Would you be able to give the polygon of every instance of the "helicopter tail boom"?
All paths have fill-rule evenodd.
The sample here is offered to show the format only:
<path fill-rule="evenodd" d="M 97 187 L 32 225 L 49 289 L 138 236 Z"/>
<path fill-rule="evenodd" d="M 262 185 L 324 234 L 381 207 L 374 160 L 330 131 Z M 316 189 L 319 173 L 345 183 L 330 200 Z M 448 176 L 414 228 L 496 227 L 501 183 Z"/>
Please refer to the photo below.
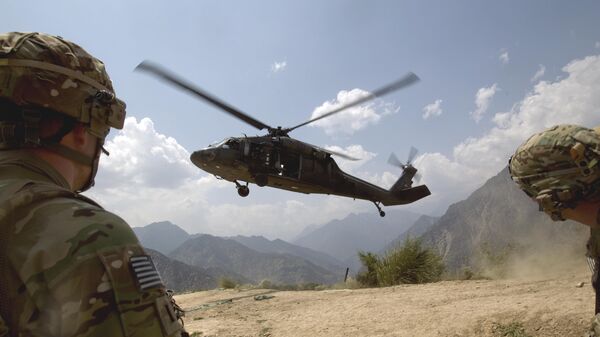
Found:
<path fill-rule="evenodd" d="M 392 198 L 386 200 L 382 200 L 382 204 L 386 206 L 398 205 L 411 203 L 430 195 L 431 193 L 426 185 L 421 185 L 415 187 L 402 189 L 398 190 L 391 189 L 390 192 Z"/>

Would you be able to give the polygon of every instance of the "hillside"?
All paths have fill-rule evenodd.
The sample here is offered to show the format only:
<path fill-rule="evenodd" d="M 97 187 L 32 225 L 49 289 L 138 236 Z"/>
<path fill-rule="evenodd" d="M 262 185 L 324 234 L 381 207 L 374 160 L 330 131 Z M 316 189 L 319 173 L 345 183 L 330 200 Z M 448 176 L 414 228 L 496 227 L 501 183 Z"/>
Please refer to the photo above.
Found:
<path fill-rule="evenodd" d="M 425 243 L 436 248 L 444 258 L 445 263 L 450 271 L 474 264 L 484 249 L 493 254 L 516 253 L 515 258 L 531 258 L 538 259 L 539 263 L 546 262 L 550 269 L 556 259 L 561 259 L 567 256 L 578 256 L 583 259 L 586 240 L 589 235 L 589 228 L 571 221 L 555 222 L 538 210 L 537 204 L 528 198 L 511 179 L 506 168 L 497 175 L 488 180 L 483 186 L 474 192 L 465 200 L 451 205 L 443 216 L 425 233 L 421 237 Z"/>
<path fill-rule="evenodd" d="M 343 262 L 349 267 L 354 268 L 359 265 L 357 254 L 358 250 L 373 251 L 378 251 L 410 227 L 417 220 L 420 215 L 415 213 L 388 208 L 386 217 L 382 218 L 375 212 L 371 213 L 352 214 L 341 220 L 334 220 L 293 241 L 294 244 L 326 253 Z"/>
<path fill-rule="evenodd" d="M 345 265 L 340 261 L 325 253 L 316 251 L 311 249 L 291 244 L 280 239 L 273 240 L 269 240 L 261 236 L 253 236 L 249 237 L 245 236 L 235 236 L 230 238 L 250 248 L 259 252 L 266 253 L 286 254 L 300 257 L 312 263 L 325 269 L 338 274 L 345 271 Z"/>
<path fill-rule="evenodd" d="M 426 215 L 423 215 L 417 219 L 412 226 L 387 245 L 378 253 L 384 253 L 390 249 L 402 244 L 408 237 L 413 238 L 417 238 L 421 236 L 432 228 L 436 223 L 439 219 L 439 217 L 434 217 Z"/>
<path fill-rule="evenodd" d="M 287 254 L 269 253 L 262 253 L 249 248 L 232 239 L 226 239 L 209 235 L 200 235 L 192 239 L 189 239 L 172 252 L 169 256 L 187 264 L 203 268 L 219 268 L 239 274 L 256 283 L 266 279 L 274 283 L 291 284 L 296 284 L 312 282 L 317 283 L 333 283 L 343 279 L 343 273 L 337 274 L 299 257 Z"/>
<path fill-rule="evenodd" d="M 204 269 L 188 265 L 170 258 L 157 251 L 151 249 L 145 248 L 146 252 L 151 256 L 160 275 L 166 287 L 177 292 L 191 291 L 195 291 L 203 289 L 213 289 L 217 287 L 218 276 L 212 271 L 204 270 Z"/>

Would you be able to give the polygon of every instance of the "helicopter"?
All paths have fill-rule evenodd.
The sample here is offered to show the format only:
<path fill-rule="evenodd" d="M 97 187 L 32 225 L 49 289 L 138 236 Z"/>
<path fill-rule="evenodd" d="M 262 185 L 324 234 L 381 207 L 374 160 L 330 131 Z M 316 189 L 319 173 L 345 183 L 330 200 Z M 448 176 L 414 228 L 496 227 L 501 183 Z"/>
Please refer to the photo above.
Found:
<path fill-rule="evenodd" d="M 385 216 L 382 206 L 409 204 L 432 194 L 426 185 L 412 186 L 418 170 L 411 164 L 418 151 L 413 146 L 410 151 L 407 162 L 403 163 L 392 153 L 387 162 L 402 169 L 402 174 L 389 190 L 382 188 L 342 171 L 332 156 L 336 156 L 350 160 L 360 160 L 345 154 L 320 147 L 290 137 L 289 133 L 298 128 L 386 94 L 408 86 L 420 80 L 415 74 L 409 73 L 398 80 L 349 103 L 290 128 L 272 127 L 260 121 L 161 67 L 148 61 L 144 61 L 137 66 L 135 70 L 147 72 L 167 82 L 196 96 L 229 114 L 260 130 L 267 130 L 268 134 L 260 136 L 229 137 L 218 143 L 192 153 L 190 159 L 195 166 L 213 175 L 217 178 L 233 182 L 240 197 L 249 196 L 249 183 L 253 183 L 261 187 L 267 186 L 300 193 L 335 195 L 370 201 L 375 205 L 381 217 Z"/>

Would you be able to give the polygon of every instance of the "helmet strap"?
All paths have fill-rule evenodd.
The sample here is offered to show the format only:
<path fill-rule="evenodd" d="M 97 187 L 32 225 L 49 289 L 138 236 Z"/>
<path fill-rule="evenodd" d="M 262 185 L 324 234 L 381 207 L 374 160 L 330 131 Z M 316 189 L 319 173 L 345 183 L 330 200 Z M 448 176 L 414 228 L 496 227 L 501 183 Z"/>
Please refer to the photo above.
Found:
<path fill-rule="evenodd" d="M 59 143 L 43 143 L 42 147 L 53 152 L 82 165 L 89 165 L 93 164 L 94 157 L 88 156 L 78 151 L 72 149 L 66 146 Z"/>
<path fill-rule="evenodd" d="M 96 180 L 94 180 L 98 170 L 100 156 L 103 151 L 104 153 L 103 146 L 104 140 L 98 139 L 94 156 L 89 156 L 59 143 L 43 144 L 42 147 L 59 155 L 80 164 L 87 166 L 91 166 L 91 172 L 87 182 L 79 189 L 75 192 L 83 192 L 94 186 Z"/>

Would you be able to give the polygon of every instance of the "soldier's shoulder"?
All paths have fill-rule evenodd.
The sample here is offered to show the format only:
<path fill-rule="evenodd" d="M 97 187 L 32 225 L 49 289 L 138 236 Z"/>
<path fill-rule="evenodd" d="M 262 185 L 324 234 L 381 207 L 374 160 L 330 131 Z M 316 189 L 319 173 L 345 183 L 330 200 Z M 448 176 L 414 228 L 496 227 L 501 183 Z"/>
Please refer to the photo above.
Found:
<path fill-rule="evenodd" d="M 104 209 L 92 200 L 52 184 L 20 181 L 12 183 L 5 187 L 13 191 L 4 191 L 3 212 L 11 214 L 12 224 L 12 244 L 18 244 L 23 240 L 31 243 L 30 237 L 38 237 L 34 244 L 39 248 L 50 248 L 63 242 L 82 243 L 81 248 L 90 248 L 83 250 L 91 252 L 108 246 L 139 245 L 137 238 L 128 224 L 121 218 L 115 214 Z"/>

